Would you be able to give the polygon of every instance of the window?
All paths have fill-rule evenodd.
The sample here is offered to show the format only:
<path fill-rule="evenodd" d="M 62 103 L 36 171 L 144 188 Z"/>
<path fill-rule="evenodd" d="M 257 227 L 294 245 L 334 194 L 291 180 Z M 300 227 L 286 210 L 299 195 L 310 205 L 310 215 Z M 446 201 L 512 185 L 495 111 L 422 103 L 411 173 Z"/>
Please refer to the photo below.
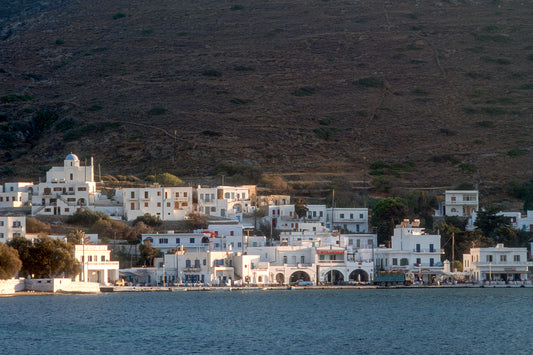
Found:
<path fill-rule="evenodd" d="M 258 282 L 261 283 L 263 282 L 263 277 L 262 276 L 258 276 Z"/>
<path fill-rule="evenodd" d="M 158 191 L 157 194 L 157 196 L 161 196 L 161 191 Z"/>
<path fill-rule="evenodd" d="M 4 226 L 4 221 L 0 221 L 0 226 Z"/>
<path fill-rule="evenodd" d="M 365 216 L 361 213 L 359 216 L 360 219 L 363 219 L 364 217 Z"/>
<path fill-rule="evenodd" d="M 193 244 L 195 243 L 195 238 L 190 238 L 190 243 Z"/>
<path fill-rule="evenodd" d="M 325 260 L 325 256 L 324 255 L 320 255 L 319 258 L 319 260 Z"/>
<path fill-rule="evenodd" d="M 135 192 L 133 191 L 131 191 L 130 196 L 132 199 L 135 198 Z"/>
<path fill-rule="evenodd" d="M 237 245 L 238 248 L 241 248 L 242 247 L 242 243 L 240 242 L 238 242 Z"/>
<path fill-rule="evenodd" d="M 88 189 L 85 187 L 78 187 L 78 191 L 85 191 Z"/>
<path fill-rule="evenodd" d="M 180 243 L 180 238 L 176 238 L 176 244 L 179 245 Z"/>
<path fill-rule="evenodd" d="M 434 258 L 430 258 L 430 266 L 434 266 Z"/>
<path fill-rule="evenodd" d="M 397 258 L 393 258 L 392 261 L 392 265 L 398 265 L 398 259 Z"/>
<path fill-rule="evenodd" d="M 216 212 L 216 207 L 211 207 L 211 212 Z"/>
<path fill-rule="evenodd" d="M 420 252 L 421 248 L 420 249 L 420 244 L 416 244 L 416 252 Z"/>
<path fill-rule="evenodd" d="M 92 261 L 92 257 L 90 254 L 88 257 L 88 261 L 91 262 Z"/>
<path fill-rule="evenodd" d="M 344 219 L 345 217 L 343 213 L 341 213 L 340 216 L 341 219 Z"/>
<path fill-rule="evenodd" d="M 323 217 L 323 211 L 320 211 L 319 213 L 319 217 Z"/>
<path fill-rule="evenodd" d="M 187 197 L 187 192 L 183 192 L 183 197 Z"/>
<path fill-rule="evenodd" d="M 353 246 L 353 239 L 349 239 L 348 241 L 348 245 Z"/>
<path fill-rule="evenodd" d="M 226 192 L 224 196 L 225 199 L 229 199 L 230 197 L 230 193 L 228 192 Z"/>
<path fill-rule="evenodd" d="M 148 191 L 145 191 L 144 194 L 144 198 L 148 198 L 149 194 Z"/>
<path fill-rule="evenodd" d="M 175 195 L 176 198 L 179 198 L 179 192 L 176 192 Z"/>
<path fill-rule="evenodd" d="M 161 207 L 161 202 L 157 202 L 157 207 Z"/>
<path fill-rule="evenodd" d="M 500 255 L 500 262 L 506 262 L 507 260 L 506 255 Z"/>
<path fill-rule="evenodd" d="M 337 260 L 336 255 L 330 255 L 330 260 Z"/>
<path fill-rule="evenodd" d="M 456 201 L 456 197 L 454 196 L 452 196 L 451 199 L 451 201 Z"/>
<path fill-rule="evenodd" d="M 400 260 L 400 266 L 404 266 L 408 265 L 409 262 L 407 258 L 403 258 L 401 259 Z"/>
<path fill-rule="evenodd" d="M 491 255 L 486 255 L 486 262 L 492 262 L 493 260 L 493 256 Z"/>
<path fill-rule="evenodd" d="M 434 252 L 434 244 L 430 244 L 429 246 L 429 250 L 430 252 Z"/>
<path fill-rule="evenodd" d="M 191 260 L 187 259 L 185 265 L 186 263 L 186 268 L 190 268 L 191 266 Z"/>
<path fill-rule="evenodd" d="M 257 245 L 258 247 L 257 242 L 253 242 L 252 245 L 253 247 L 257 247 Z"/>
<path fill-rule="evenodd" d="M 159 238 L 159 243 L 162 244 L 168 244 L 168 238 Z"/>
<path fill-rule="evenodd" d="M 131 203 L 130 209 L 133 210 L 135 210 L 135 203 Z"/>
<path fill-rule="evenodd" d="M 145 202 L 144 204 L 144 208 L 145 206 L 147 209 L 148 205 L 148 202 Z"/>
<path fill-rule="evenodd" d="M 287 262 L 287 256 L 283 256 L 283 263 L 286 264 Z"/>
<path fill-rule="evenodd" d="M 373 246 L 373 241 L 374 240 L 370 239 L 368 241 L 368 246 L 371 247 Z"/>
<path fill-rule="evenodd" d="M 514 255 L 514 259 L 513 257 L 514 262 L 520 262 L 520 255 Z"/>
<path fill-rule="evenodd" d="M 74 174 L 70 173 L 70 180 L 73 180 L 73 175 Z"/>
<path fill-rule="evenodd" d="M 171 207 L 171 203 L 169 202 L 167 202 L 167 207 L 171 208 L 169 207 Z"/>
<path fill-rule="evenodd" d="M 301 256 L 301 258 L 300 263 L 304 264 L 305 262 L 305 256 Z"/>
<path fill-rule="evenodd" d="M 350 219 L 354 219 L 354 215 L 352 212 L 350 215 Z"/>
<path fill-rule="evenodd" d="M 105 258 L 105 257 L 103 254 L 101 257 L 101 261 L 106 261 Z"/>
<path fill-rule="evenodd" d="M 418 258 L 416 260 L 416 265 L 421 265 L 421 260 L 422 259 Z"/>
<path fill-rule="evenodd" d="M 362 240 L 358 239 L 356 241 L 356 247 L 359 248 L 361 247 L 361 241 Z"/>
<path fill-rule="evenodd" d="M 230 231 L 230 236 L 234 236 L 234 231 Z"/>
<path fill-rule="evenodd" d="M 198 259 L 196 259 L 194 265 L 195 268 L 200 268 L 200 260 Z"/>

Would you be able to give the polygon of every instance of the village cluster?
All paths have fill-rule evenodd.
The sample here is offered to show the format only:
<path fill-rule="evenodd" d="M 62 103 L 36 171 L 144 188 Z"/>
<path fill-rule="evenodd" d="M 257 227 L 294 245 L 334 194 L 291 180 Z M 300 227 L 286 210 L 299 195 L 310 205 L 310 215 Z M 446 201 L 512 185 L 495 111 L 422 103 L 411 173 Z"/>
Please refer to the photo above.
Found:
<path fill-rule="evenodd" d="M 82 266 L 78 281 L 107 285 L 123 280 L 134 285 L 255 285 L 259 286 L 278 285 L 362 284 L 386 281 L 434 284 L 455 280 L 450 260 L 443 260 L 440 235 L 426 233 L 419 220 L 405 220 L 394 229 L 390 245 L 378 245 L 377 237 L 369 228 L 369 212 L 367 208 L 335 208 L 324 205 L 308 205 L 304 217 L 298 215 L 289 195 L 258 196 L 256 186 L 178 187 L 162 187 L 156 184 L 137 188 L 119 188 L 112 199 L 99 192 L 95 181 L 93 159 L 83 167 L 77 155 L 69 154 L 61 167 L 53 167 L 47 172 L 45 181 L 35 184 L 28 182 L 5 183 L 0 189 L 0 242 L 5 243 L 17 235 L 32 239 L 39 236 L 25 233 L 26 215 L 71 215 L 81 208 L 104 213 L 112 218 L 130 221 L 147 214 L 158 217 L 163 221 L 185 220 L 192 212 L 209 217 L 209 227 L 189 233 L 174 233 L 142 234 L 142 242 L 150 241 L 152 246 L 162 251 L 162 257 L 156 258 L 153 266 L 120 270 L 118 261 L 111 261 L 108 245 L 98 245 L 98 236 L 89 236 L 95 243 L 75 246 L 75 256 Z M 490 282 L 530 285 L 527 248 L 510 248 L 499 244 L 488 248 L 473 248 L 463 256 L 463 279 L 476 283 Z M 479 209 L 479 196 L 477 190 L 445 191 L 443 202 L 434 215 L 470 217 L 469 225 L 472 229 L 476 213 Z M 261 208 L 267 212 L 258 219 L 280 234 L 280 240 L 273 242 L 264 236 L 250 235 L 256 226 L 257 218 L 252 217 L 255 208 Z M 524 216 L 519 212 L 501 212 L 509 218 L 516 229 L 533 230 L 533 210 Z M 392 280 L 391 275 L 402 276 Z"/>

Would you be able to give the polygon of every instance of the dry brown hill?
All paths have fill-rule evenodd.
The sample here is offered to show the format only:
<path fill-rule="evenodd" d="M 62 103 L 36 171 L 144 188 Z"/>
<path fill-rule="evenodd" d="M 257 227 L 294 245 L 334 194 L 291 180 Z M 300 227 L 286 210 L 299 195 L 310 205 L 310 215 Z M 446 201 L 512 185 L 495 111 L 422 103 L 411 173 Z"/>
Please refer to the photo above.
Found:
<path fill-rule="evenodd" d="M 53 164 L 60 163 L 67 153 L 74 152 L 84 158 L 93 155 L 105 174 L 144 174 L 167 171 L 183 176 L 214 174 L 215 164 L 246 165 L 265 172 L 285 174 L 288 180 L 312 180 L 342 176 L 363 186 L 382 174 L 376 183 L 410 186 L 450 186 L 466 181 L 488 186 L 503 186 L 511 180 L 521 181 L 532 178 L 533 1 L 356 1 L 260 1 L 94 0 L 32 1 L 0 2 L 0 173 L 7 179 L 39 177 Z"/>

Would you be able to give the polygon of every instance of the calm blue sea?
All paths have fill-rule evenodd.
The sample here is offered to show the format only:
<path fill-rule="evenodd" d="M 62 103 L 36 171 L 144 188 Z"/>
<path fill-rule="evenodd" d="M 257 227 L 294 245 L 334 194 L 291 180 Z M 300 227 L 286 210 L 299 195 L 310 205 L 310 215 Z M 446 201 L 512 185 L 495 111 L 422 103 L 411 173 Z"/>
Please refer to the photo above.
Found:
<path fill-rule="evenodd" d="M 79 353 L 176 354 L 200 353 L 205 354 L 272 354 L 417 354 L 530 354 L 533 350 L 533 289 L 394 289 L 390 290 L 316 290 L 144 293 L 112 293 L 93 295 L 32 295 L 0 298 L 0 354 L 75 354 Z"/>

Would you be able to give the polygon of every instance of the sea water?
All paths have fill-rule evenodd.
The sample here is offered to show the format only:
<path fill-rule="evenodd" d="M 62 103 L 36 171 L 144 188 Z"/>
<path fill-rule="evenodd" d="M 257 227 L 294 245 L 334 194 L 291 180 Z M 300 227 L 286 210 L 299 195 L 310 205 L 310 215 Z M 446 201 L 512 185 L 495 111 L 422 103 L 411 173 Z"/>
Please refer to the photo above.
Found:
<path fill-rule="evenodd" d="M 31 295 L 0 298 L 0 354 L 54 354 L 101 353 L 147 354 L 273 354 L 506 354 L 531 353 L 533 349 L 533 289 L 401 289 L 246 291 L 174 292 L 142 293 L 107 293 L 92 295 Z"/>

